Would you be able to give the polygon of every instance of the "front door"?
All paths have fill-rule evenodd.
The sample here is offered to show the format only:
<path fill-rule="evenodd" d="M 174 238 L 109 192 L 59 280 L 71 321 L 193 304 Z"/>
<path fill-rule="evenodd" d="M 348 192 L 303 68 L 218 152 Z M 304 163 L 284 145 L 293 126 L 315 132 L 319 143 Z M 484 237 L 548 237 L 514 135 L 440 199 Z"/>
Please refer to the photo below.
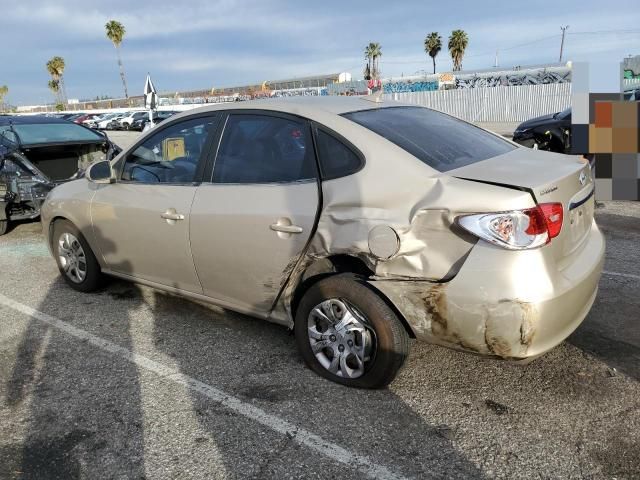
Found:
<path fill-rule="evenodd" d="M 318 206 L 318 188 L 315 155 L 308 122 L 295 117 L 266 113 L 236 112 L 227 117 L 211 178 L 197 188 L 191 212 L 191 242 L 193 257 L 205 294 L 230 307 L 258 314 L 267 314 L 300 254 L 304 249 L 312 231 Z"/>
<path fill-rule="evenodd" d="M 205 145 L 216 126 L 216 117 L 202 116 L 168 124 L 142 142 L 126 155 L 116 183 L 103 186 L 97 190 L 91 204 L 91 213 L 94 235 L 101 254 L 110 271 L 197 293 L 203 293 L 191 256 L 189 241 L 190 210 L 202 171 L 207 149 Z"/>

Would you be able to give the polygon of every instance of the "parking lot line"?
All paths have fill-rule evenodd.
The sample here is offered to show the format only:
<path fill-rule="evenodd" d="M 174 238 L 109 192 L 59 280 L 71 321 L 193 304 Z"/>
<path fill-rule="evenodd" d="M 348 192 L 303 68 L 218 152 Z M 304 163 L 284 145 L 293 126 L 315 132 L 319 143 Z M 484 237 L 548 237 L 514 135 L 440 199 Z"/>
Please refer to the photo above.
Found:
<path fill-rule="evenodd" d="M 638 275 L 622 273 L 607 271 L 603 271 L 603 274 L 613 276 L 617 276 L 626 278 L 630 278 L 638 280 L 640 280 L 640 275 Z"/>
<path fill-rule="evenodd" d="M 357 454 L 293 424 L 279 417 L 247 403 L 217 388 L 181 373 L 177 369 L 169 367 L 74 326 L 64 321 L 18 302 L 0 293 L 0 304 L 28 316 L 130 362 L 149 371 L 201 394 L 220 404 L 236 413 L 261 424 L 280 434 L 288 436 L 295 442 L 312 449 L 330 459 L 358 470 L 369 477 L 392 480 L 404 478 L 385 467 L 374 463 L 370 458 Z"/>

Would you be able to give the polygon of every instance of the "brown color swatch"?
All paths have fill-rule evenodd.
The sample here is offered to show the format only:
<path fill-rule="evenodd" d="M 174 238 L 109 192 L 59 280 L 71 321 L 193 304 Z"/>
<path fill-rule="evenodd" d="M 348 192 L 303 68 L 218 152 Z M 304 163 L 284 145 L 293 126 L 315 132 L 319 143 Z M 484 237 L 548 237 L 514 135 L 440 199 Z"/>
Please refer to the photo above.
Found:
<path fill-rule="evenodd" d="M 608 101 L 599 101 L 595 103 L 595 125 L 598 129 L 603 128 L 612 128 L 612 103 Z"/>

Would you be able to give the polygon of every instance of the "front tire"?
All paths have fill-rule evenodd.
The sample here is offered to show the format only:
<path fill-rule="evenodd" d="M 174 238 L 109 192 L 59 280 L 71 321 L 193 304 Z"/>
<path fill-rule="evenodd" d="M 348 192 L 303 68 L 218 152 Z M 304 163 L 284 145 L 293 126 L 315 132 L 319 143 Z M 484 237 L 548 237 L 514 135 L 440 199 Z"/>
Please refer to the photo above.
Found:
<path fill-rule="evenodd" d="M 409 348 L 409 337 L 399 318 L 380 296 L 352 275 L 340 274 L 323 279 L 312 285 L 302 298 L 297 309 L 294 329 L 298 348 L 307 365 L 316 373 L 330 380 L 344 385 L 361 388 L 383 388 L 393 381 L 408 356 Z"/>
<path fill-rule="evenodd" d="M 54 223 L 52 241 L 52 250 L 60 272 L 66 283 L 74 289 L 83 292 L 93 292 L 102 285 L 103 277 L 99 264 L 87 241 L 75 225 L 65 220 L 59 220 Z"/>

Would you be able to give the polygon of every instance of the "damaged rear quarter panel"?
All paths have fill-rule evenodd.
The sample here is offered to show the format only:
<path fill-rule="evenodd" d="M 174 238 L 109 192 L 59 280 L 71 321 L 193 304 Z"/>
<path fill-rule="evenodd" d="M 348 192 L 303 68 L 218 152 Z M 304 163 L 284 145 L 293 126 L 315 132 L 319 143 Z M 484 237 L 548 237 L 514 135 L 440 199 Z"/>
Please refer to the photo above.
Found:
<path fill-rule="evenodd" d="M 475 303 L 448 297 L 448 283 L 437 283 L 406 281 L 373 281 L 372 285 L 388 297 L 405 317 L 410 318 L 410 323 L 417 338 L 434 343 L 487 355 L 493 355 L 504 358 L 524 358 L 534 337 L 538 320 L 538 313 L 534 304 L 522 301 L 505 299 Z"/>
<path fill-rule="evenodd" d="M 271 317 L 282 321 L 285 315 L 292 321 L 291 301 L 306 269 L 319 260 L 335 255 L 349 255 L 362 260 L 378 279 L 442 281 L 454 277 L 478 239 L 455 225 L 455 219 L 459 214 L 527 208 L 535 205 L 531 195 L 526 192 L 454 178 L 436 171 L 425 165 L 402 149 L 361 127 L 351 124 L 340 131 L 348 138 L 349 128 L 357 128 L 361 142 L 352 141 L 360 148 L 366 159 L 365 168 L 355 174 L 322 183 L 323 204 L 316 231 L 306 251 L 293 268 L 288 268 L 289 280 Z M 380 225 L 392 227 L 399 237 L 399 251 L 389 259 L 376 258 L 369 250 L 369 231 Z"/>

